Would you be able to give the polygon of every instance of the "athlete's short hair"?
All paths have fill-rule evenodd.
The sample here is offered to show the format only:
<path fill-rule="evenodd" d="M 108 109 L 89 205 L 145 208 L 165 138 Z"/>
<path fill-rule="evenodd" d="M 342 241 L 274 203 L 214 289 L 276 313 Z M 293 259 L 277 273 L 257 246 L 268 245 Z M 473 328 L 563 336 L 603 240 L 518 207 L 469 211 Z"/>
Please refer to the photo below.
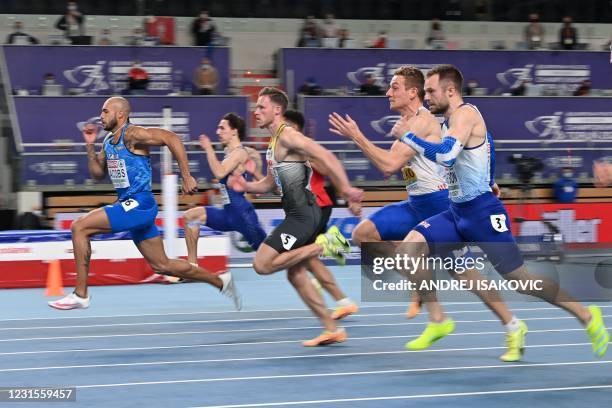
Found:
<path fill-rule="evenodd" d="M 296 110 L 286 110 L 283 115 L 285 119 L 297 125 L 300 132 L 302 132 L 304 128 L 305 122 L 305 121 L 304 117 L 302 113 Z"/>
<path fill-rule="evenodd" d="M 463 86 L 463 76 L 461 72 L 455 66 L 448 64 L 442 64 L 440 65 L 435 65 L 432 69 L 428 71 L 427 76 L 428 78 L 434 75 L 439 75 L 440 81 L 447 81 L 452 83 L 455 87 L 457 91 L 461 94 Z"/>
<path fill-rule="evenodd" d="M 419 97 L 421 101 L 423 100 L 425 95 L 424 86 L 425 78 L 421 70 L 413 66 L 404 65 L 394 71 L 394 76 L 401 76 L 404 78 L 405 88 L 408 89 L 413 87 L 417 88 Z"/>
<path fill-rule="evenodd" d="M 273 103 L 281 106 L 282 113 L 284 114 L 287 109 L 289 104 L 289 100 L 287 94 L 283 91 L 277 88 L 271 87 L 265 87 L 259 92 L 259 96 L 268 96 Z"/>
<path fill-rule="evenodd" d="M 238 134 L 239 140 L 244 141 L 246 134 L 245 122 L 243 118 L 233 111 L 224 115 L 222 119 L 227 120 L 228 123 L 231 129 L 237 130 Z"/>

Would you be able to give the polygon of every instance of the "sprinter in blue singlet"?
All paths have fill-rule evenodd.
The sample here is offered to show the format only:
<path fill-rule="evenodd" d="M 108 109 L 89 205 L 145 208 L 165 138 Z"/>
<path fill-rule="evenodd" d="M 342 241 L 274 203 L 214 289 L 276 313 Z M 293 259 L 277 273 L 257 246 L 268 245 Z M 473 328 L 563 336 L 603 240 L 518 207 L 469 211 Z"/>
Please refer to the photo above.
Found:
<path fill-rule="evenodd" d="M 159 128 L 145 128 L 129 124 L 130 103 L 123 97 L 111 97 L 105 101 L 100 117 L 101 123 L 105 130 L 110 132 L 104 139 L 102 151 L 96 153 L 94 144 L 96 131 L 86 126 L 83 135 L 87 147 L 88 167 L 93 178 L 100 180 L 108 173 L 118 194 L 118 201 L 114 204 L 93 210 L 72 224 L 72 237 L 77 274 L 77 280 L 74 292 L 59 300 L 49 302 L 49 306 L 62 310 L 85 308 L 89 307 L 90 301 L 87 284 L 91 254 L 90 236 L 97 234 L 124 231 L 130 231 L 134 242 L 155 273 L 157 273 L 206 282 L 216 287 L 233 300 L 236 308 L 240 309 L 241 301 L 229 272 L 217 276 L 190 264 L 186 260 L 170 259 L 165 254 L 162 240 L 155 225 L 157 205 L 151 190 L 151 168 L 149 156 L 149 148 L 155 146 L 167 146 L 177 161 L 181 172 L 183 193 L 192 194 L 197 190 L 197 183 L 190 173 L 186 153 L 180 138 L 175 133 Z"/>
<path fill-rule="evenodd" d="M 242 175 L 246 177 L 246 168 L 251 160 L 247 151 L 241 143 L 246 136 L 244 119 L 234 113 L 228 113 L 219 122 L 216 133 L 225 150 L 225 158 L 220 162 L 217 158 L 214 150 L 208 137 L 203 134 L 200 138 L 200 144 L 206 154 L 209 165 L 214 177 L 219 180 L 218 185 L 220 204 L 222 208 L 211 206 L 192 208 L 184 213 L 185 227 L 185 236 L 189 262 L 197 264 L 197 244 L 199 237 L 201 223 L 219 231 L 236 231 L 241 233 L 253 250 L 257 250 L 266 237 L 266 233 L 261 227 L 253 205 L 245 197 L 243 192 L 237 192 L 227 186 L 227 181 L 230 175 Z"/>

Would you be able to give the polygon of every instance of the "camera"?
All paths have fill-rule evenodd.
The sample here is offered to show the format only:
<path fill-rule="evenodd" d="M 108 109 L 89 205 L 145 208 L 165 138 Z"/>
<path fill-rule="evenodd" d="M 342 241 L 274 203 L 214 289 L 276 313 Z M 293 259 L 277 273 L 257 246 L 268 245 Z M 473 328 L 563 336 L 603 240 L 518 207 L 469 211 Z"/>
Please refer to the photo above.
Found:
<path fill-rule="evenodd" d="M 514 154 L 508 158 L 509 162 L 515 165 L 518 176 L 519 181 L 523 184 L 529 184 L 533 178 L 536 172 L 544 169 L 544 164 L 540 159 L 533 157 L 526 157 L 519 153 L 520 154 Z"/>

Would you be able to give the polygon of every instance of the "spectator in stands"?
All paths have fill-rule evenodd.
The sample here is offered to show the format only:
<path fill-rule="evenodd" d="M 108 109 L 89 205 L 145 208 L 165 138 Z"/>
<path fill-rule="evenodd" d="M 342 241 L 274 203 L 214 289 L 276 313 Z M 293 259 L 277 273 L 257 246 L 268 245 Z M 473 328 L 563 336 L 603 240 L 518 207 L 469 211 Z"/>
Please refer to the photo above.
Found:
<path fill-rule="evenodd" d="M 339 28 L 336 22 L 333 14 L 327 14 L 326 18 L 323 23 L 322 28 L 322 34 L 323 38 L 337 38 L 339 34 Z"/>
<path fill-rule="evenodd" d="M 590 79 L 586 79 L 581 82 L 581 83 L 579 87 L 574 91 L 573 96 L 587 96 L 589 95 L 591 91 L 591 87 L 592 83 Z"/>
<path fill-rule="evenodd" d="M 578 38 L 577 29 L 572 26 L 572 19 L 569 15 L 563 18 L 563 25 L 559 32 L 559 40 L 560 48 L 567 50 L 572 50 L 576 48 L 578 43 Z"/>
<path fill-rule="evenodd" d="M 525 26 L 524 33 L 524 38 L 528 49 L 533 50 L 541 48 L 542 46 L 545 33 L 543 25 L 539 22 L 539 16 L 536 12 L 529 15 L 529 22 L 527 26 Z"/>
<path fill-rule="evenodd" d="M 60 30 L 64 31 L 64 35 L 68 38 L 84 35 L 84 17 L 82 13 L 78 11 L 77 3 L 72 1 L 67 3 L 67 8 L 66 12 L 56 23 L 55 27 Z"/>
<path fill-rule="evenodd" d="M 322 95 L 323 91 L 323 88 L 319 85 L 317 83 L 315 78 L 314 77 L 311 77 L 307 78 L 305 83 L 298 89 L 298 93 L 300 94 L 309 95 Z"/>
<path fill-rule="evenodd" d="M 30 35 L 23 32 L 23 23 L 20 21 L 16 21 L 14 24 L 14 31 L 7 37 L 6 44 L 18 44 L 22 45 L 29 44 L 37 44 L 40 42 L 36 38 Z"/>
<path fill-rule="evenodd" d="M 128 40 L 126 45 L 135 46 L 141 46 L 145 44 L 145 36 L 144 29 L 139 27 L 132 29 L 132 35 L 128 37 Z"/>
<path fill-rule="evenodd" d="M 553 187 L 554 195 L 556 199 L 559 203 L 571 203 L 575 201 L 578 191 L 578 186 L 577 182 L 573 178 L 573 172 L 571 168 L 564 168 L 562 172 L 562 176 L 554 183 Z"/>
<path fill-rule="evenodd" d="M 310 26 L 303 31 L 299 40 L 298 41 L 298 47 L 322 47 L 322 42 L 319 33 L 316 27 Z"/>
<path fill-rule="evenodd" d="M 193 22 L 191 26 L 191 32 L 193 36 L 194 40 L 194 45 L 199 46 L 208 46 L 212 45 L 215 36 L 217 31 L 216 26 L 213 21 L 210 17 L 208 11 L 202 10 L 197 18 Z"/>
<path fill-rule="evenodd" d="M 365 80 L 361 85 L 359 91 L 362 95 L 373 96 L 384 95 L 385 92 L 376 84 L 376 79 L 374 75 L 368 73 Z"/>
<path fill-rule="evenodd" d="M 217 69 L 212 64 L 208 58 L 203 58 L 200 65 L 195 69 L 193 79 L 194 93 L 200 95 L 216 95 L 219 81 L 219 77 Z"/>
<path fill-rule="evenodd" d="M 433 19 L 431 22 L 430 28 L 428 36 L 425 41 L 428 46 L 432 48 L 439 49 L 444 48 L 444 43 L 445 37 L 440 20 L 438 19 Z"/>
<path fill-rule="evenodd" d="M 141 62 L 137 60 L 135 60 L 132 67 L 128 73 L 128 90 L 130 95 L 142 95 L 146 94 L 147 87 L 149 82 L 149 75 L 146 70 L 142 67 Z"/>
<path fill-rule="evenodd" d="M 387 48 L 387 32 L 385 31 L 380 31 L 377 36 L 377 37 L 372 43 L 371 48 Z"/>
<path fill-rule="evenodd" d="M 113 42 L 111 38 L 111 33 L 110 29 L 103 29 L 101 32 L 99 39 L 98 37 L 97 45 L 113 45 Z"/>
<path fill-rule="evenodd" d="M 346 29 L 341 29 L 339 30 L 338 39 L 338 47 L 341 48 L 346 48 L 347 46 L 347 41 L 350 40 L 350 35 L 348 30 Z"/>

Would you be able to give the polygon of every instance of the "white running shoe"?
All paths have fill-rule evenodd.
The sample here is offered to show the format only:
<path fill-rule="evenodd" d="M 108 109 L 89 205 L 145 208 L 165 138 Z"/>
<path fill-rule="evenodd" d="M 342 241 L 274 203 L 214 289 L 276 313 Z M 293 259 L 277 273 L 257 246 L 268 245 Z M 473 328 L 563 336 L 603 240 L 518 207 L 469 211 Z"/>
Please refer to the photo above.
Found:
<path fill-rule="evenodd" d="M 230 298 L 234 303 L 236 310 L 240 311 L 242 308 L 242 298 L 235 285 L 230 271 L 221 274 L 217 276 L 222 280 L 223 284 L 223 288 L 221 289 L 221 293 L 226 296 Z"/>
<path fill-rule="evenodd" d="M 80 297 L 73 292 L 61 299 L 54 301 L 49 301 L 48 304 L 49 306 L 60 310 L 83 309 L 88 308 L 90 304 L 90 298 L 92 297 L 82 298 Z"/>

